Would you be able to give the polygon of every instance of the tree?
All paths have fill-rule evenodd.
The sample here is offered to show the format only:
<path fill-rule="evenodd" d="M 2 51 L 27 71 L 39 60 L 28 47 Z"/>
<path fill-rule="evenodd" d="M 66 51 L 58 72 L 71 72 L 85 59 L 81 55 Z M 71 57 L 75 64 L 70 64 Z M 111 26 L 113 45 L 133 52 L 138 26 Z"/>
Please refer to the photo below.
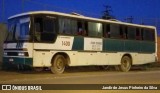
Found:
<path fill-rule="evenodd" d="M 105 7 L 105 11 L 103 11 L 102 19 L 114 19 L 116 18 L 112 15 L 111 14 L 112 11 L 111 6 L 107 5 L 103 6 Z"/>

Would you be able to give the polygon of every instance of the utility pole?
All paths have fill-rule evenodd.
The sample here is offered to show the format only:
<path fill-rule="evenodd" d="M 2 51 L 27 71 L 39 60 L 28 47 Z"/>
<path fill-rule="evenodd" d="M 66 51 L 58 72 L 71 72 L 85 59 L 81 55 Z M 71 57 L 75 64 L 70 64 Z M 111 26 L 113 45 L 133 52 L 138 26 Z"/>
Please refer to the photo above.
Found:
<path fill-rule="evenodd" d="M 2 22 L 4 22 L 4 18 L 5 19 L 4 17 L 5 15 L 4 11 L 5 12 L 4 4 L 4 0 L 2 0 Z"/>
<path fill-rule="evenodd" d="M 105 7 L 105 11 L 103 11 L 103 13 L 102 18 L 105 19 L 114 19 L 114 18 L 111 14 L 112 11 L 111 6 L 107 5 L 103 6 Z"/>
<path fill-rule="evenodd" d="M 131 23 L 133 23 L 133 18 L 134 20 L 133 16 L 129 16 L 131 17 L 127 17 L 126 20 L 125 18 L 126 22 Z"/>

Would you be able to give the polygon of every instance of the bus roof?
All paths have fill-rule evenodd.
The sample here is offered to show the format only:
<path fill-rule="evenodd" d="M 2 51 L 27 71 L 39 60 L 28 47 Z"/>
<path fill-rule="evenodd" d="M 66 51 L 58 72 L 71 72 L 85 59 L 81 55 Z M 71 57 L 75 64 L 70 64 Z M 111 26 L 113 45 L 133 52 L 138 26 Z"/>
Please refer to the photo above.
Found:
<path fill-rule="evenodd" d="M 79 15 L 70 14 L 57 12 L 51 11 L 32 11 L 30 12 L 23 13 L 15 15 L 14 15 L 8 18 L 9 19 L 10 19 L 22 16 L 28 15 L 43 14 L 48 14 L 52 15 L 52 14 L 56 15 L 69 17 L 83 19 L 96 21 L 101 22 L 105 22 L 118 24 L 134 26 L 142 27 L 153 28 L 155 29 L 155 26 L 143 25 L 138 24 L 128 23 L 120 21 L 116 21 L 110 20 L 101 19 L 90 17 Z"/>

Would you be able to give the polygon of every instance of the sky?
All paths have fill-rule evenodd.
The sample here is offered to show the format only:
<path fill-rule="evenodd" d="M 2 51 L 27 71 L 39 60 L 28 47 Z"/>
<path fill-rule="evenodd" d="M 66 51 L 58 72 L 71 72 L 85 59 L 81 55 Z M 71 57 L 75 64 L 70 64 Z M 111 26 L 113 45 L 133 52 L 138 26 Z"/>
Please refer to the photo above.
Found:
<path fill-rule="evenodd" d="M 89 16 L 99 18 L 101 17 L 103 12 L 105 9 L 105 7 L 103 6 L 107 5 L 111 6 L 112 10 L 111 14 L 115 16 L 118 20 L 124 21 L 124 19 L 128 17 L 133 16 L 133 18 L 138 20 L 139 22 L 141 18 L 142 19 L 160 19 L 160 0 L 0 0 L 0 22 L 6 22 L 8 17 L 19 13 L 30 11 L 42 10 L 46 10 L 62 12 L 70 13 L 72 12 L 76 12 L 86 16 Z"/>

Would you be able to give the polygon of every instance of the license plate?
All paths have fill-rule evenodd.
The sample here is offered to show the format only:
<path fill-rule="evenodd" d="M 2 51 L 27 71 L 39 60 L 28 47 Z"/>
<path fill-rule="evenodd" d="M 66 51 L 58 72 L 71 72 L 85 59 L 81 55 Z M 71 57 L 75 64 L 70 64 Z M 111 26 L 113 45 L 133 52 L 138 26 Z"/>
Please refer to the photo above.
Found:
<path fill-rule="evenodd" d="M 12 62 L 15 60 L 11 58 L 10 57 L 9 61 Z"/>

